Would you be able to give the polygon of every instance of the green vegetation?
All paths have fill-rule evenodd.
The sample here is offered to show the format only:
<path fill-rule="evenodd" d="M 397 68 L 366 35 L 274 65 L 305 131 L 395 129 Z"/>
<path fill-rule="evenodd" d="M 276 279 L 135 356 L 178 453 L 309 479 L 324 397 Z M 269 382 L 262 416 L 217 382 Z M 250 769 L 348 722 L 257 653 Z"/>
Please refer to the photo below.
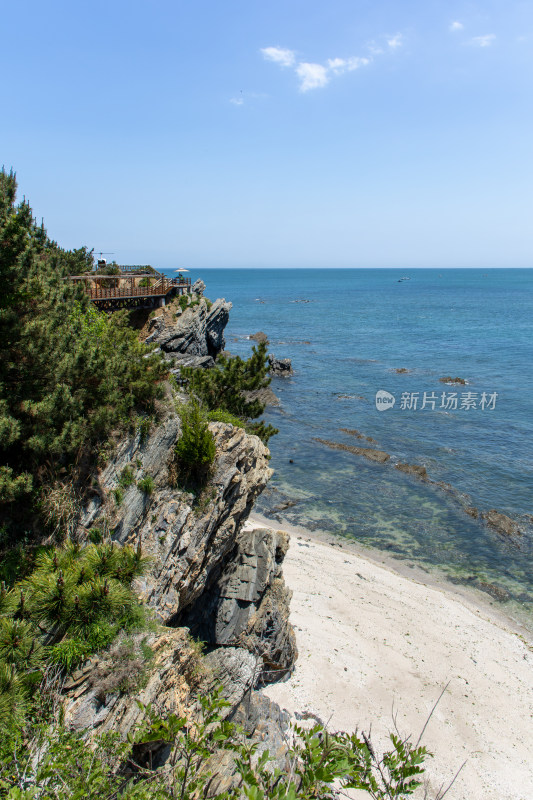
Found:
<path fill-rule="evenodd" d="M 91 654 L 108 646 L 121 630 L 132 631 L 145 625 L 145 615 L 130 587 L 133 579 L 144 573 L 147 563 L 139 548 L 121 547 L 109 543 L 80 546 L 68 540 L 62 547 L 43 548 L 37 553 L 32 571 L 9 590 L 3 582 L 0 591 L 0 718 L 17 720 L 17 724 L 23 724 L 27 714 L 40 705 L 39 687 L 47 670 L 54 664 L 67 673 Z"/>
<path fill-rule="evenodd" d="M 70 274 L 81 274 L 92 267 L 92 254 L 84 248 L 67 252 L 49 239 L 43 226 L 36 226 L 28 202 L 16 203 L 16 182 L 14 174 L 1 170 L 0 175 L 0 279 L 2 287 L 0 298 L 0 519 L 12 525 L 12 540 L 31 526 L 30 517 L 42 513 L 41 501 L 60 476 L 64 486 L 84 467 L 89 465 L 99 443 L 106 441 L 110 432 L 128 426 L 138 410 L 153 412 L 155 399 L 160 395 L 159 383 L 166 374 L 166 368 L 157 356 L 148 356 L 148 348 L 139 342 L 135 331 L 128 327 L 126 313 L 107 314 L 97 311 L 88 300 L 80 283 L 67 280 Z"/>
<path fill-rule="evenodd" d="M 216 448 L 214 438 L 209 429 L 204 415 L 197 401 L 192 399 L 188 404 L 179 409 L 182 422 L 182 434 L 175 447 L 176 462 L 180 480 L 186 485 L 200 487 L 206 484 L 216 453 Z"/>
<path fill-rule="evenodd" d="M 311 728 L 295 727 L 286 759 L 292 768 L 283 774 L 272 761 L 267 750 L 259 756 L 256 744 L 249 745 L 241 728 L 223 717 L 228 705 L 219 692 L 199 697 L 201 711 L 194 722 L 171 714 L 165 721 L 145 710 L 148 719 L 122 742 L 116 734 L 98 734 L 90 747 L 80 734 L 70 733 L 59 722 L 52 726 L 36 726 L 26 738 L 12 726 L 0 742 L 0 794 L 12 800 L 70 800 L 76 798 L 94 800 L 179 800 L 196 800 L 207 797 L 219 800 L 333 800 L 345 789 L 360 789 L 376 800 L 399 800 L 412 794 L 421 783 L 426 749 L 391 735 L 392 749 L 381 757 L 377 756 L 368 737 L 364 734 L 328 733 L 321 724 Z M 213 793 L 213 758 L 226 754 L 235 761 L 236 783 L 222 793 Z M 150 756 L 150 743 L 157 749 L 169 742 L 172 746 L 166 768 L 171 777 L 170 786 L 165 783 L 162 773 L 153 768 Z"/>
<path fill-rule="evenodd" d="M 189 389 L 210 412 L 217 411 L 226 412 L 241 420 L 250 431 L 259 435 L 266 444 L 269 438 L 276 433 L 278 429 L 264 423 L 249 423 L 264 412 L 265 405 L 257 398 L 247 399 L 246 393 L 266 388 L 271 382 L 268 372 L 267 343 L 261 343 L 253 347 L 251 357 L 245 361 L 238 356 L 230 357 L 219 355 L 215 367 L 208 370 L 197 368 L 182 368 L 181 374 L 188 381 Z M 256 427 L 249 428 L 250 424 Z"/>
<path fill-rule="evenodd" d="M 140 491 L 150 496 L 154 491 L 155 485 L 153 478 L 150 476 L 145 476 L 137 482 L 137 486 Z"/>
<path fill-rule="evenodd" d="M 124 490 L 119 486 L 112 490 L 117 507 L 118 507 L 122 504 L 124 497 Z"/>
<path fill-rule="evenodd" d="M 233 425 L 233 426 L 238 427 L 245 428 L 246 424 L 243 420 L 227 411 L 218 410 L 216 411 L 211 411 L 207 412 L 206 417 L 210 421 L 220 422 Z"/>
<path fill-rule="evenodd" d="M 35 222 L 27 202 L 16 204 L 16 176 L 1 170 L 0 179 L 0 559 L 0 796 L 12 800 L 196 800 L 207 796 L 212 782 L 210 759 L 222 749 L 233 757 L 238 775 L 235 785 L 215 797 L 219 800 L 303 800 L 336 798 L 332 784 L 365 790 L 376 800 L 406 797 L 418 785 L 426 750 L 392 735 L 392 750 L 379 759 L 366 736 L 330 734 L 321 726 L 294 729 L 288 771 L 281 773 L 265 752 L 260 758 L 240 728 L 223 718 L 227 704 L 219 694 L 198 697 L 201 710 L 194 721 L 171 715 L 163 721 L 144 708 L 146 722 L 123 742 L 118 733 L 68 732 L 63 723 L 61 694 L 65 677 L 96 652 L 100 655 L 89 676 L 96 695 L 138 693 L 147 680 L 153 654 L 143 634 L 150 619 L 132 590 L 132 581 L 145 573 L 147 562 L 140 549 L 109 542 L 107 521 L 89 531 L 87 545 L 76 543 L 73 536 L 80 507 L 79 490 L 97 460 L 109 458 L 116 432 L 137 430 L 142 440 L 148 436 L 167 369 L 162 361 L 139 342 L 126 313 L 105 314 L 92 307 L 81 285 L 68 279 L 91 270 L 94 257 L 84 248 L 65 252 Z M 258 420 L 264 404 L 246 394 L 268 386 L 266 344 L 259 344 L 248 359 L 220 357 L 214 370 L 183 370 L 194 398 L 180 410 L 183 432 L 176 445 L 175 464 L 182 482 L 195 488 L 200 513 L 216 492 L 209 482 L 216 448 L 207 420 L 219 420 L 243 427 L 267 441 L 276 429 Z M 169 782 L 151 766 L 149 742 L 157 748 L 170 743 Z M 135 479 L 133 464 L 122 469 L 112 494 L 118 507 Z M 194 690 L 204 681 L 199 645 L 195 646 L 192 672 L 184 676 Z M 136 484 L 148 496 L 155 490 L 154 478 L 145 474 Z M 110 283 L 117 281 L 118 267 L 113 261 L 101 271 Z M 63 541 L 62 546 L 42 546 L 54 537 Z M 179 297 L 182 308 L 189 298 Z"/>
<path fill-rule="evenodd" d="M 127 489 L 127 488 L 135 483 L 134 473 L 130 466 L 126 466 L 122 471 L 119 480 L 119 484 L 123 489 Z"/>

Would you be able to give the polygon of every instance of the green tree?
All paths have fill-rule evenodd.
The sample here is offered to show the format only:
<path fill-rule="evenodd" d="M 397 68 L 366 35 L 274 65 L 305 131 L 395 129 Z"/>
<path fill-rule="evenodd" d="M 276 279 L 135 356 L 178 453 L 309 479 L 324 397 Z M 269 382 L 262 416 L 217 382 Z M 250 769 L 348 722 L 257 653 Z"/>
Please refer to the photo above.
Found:
<path fill-rule="evenodd" d="M 160 392 L 159 384 L 167 371 L 160 358 L 151 354 L 128 325 L 126 312 L 107 315 L 97 310 L 90 302 L 80 282 L 69 281 L 70 273 L 87 271 L 92 264 L 92 253 L 85 248 L 66 252 L 49 239 L 43 225 L 36 226 L 28 202 L 16 203 L 16 176 L 3 170 L 0 174 L 0 278 L 2 289 L 0 296 L 0 518 L 9 519 L 21 514 L 21 506 L 12 505 L 26 494 L 31 496 L 24 510 L 37 511 L 40 487 L 54 481 L 58 470 L 64 476 L 74 464 L 86 463 L 98 442 L 105 440 L 111 430 L 129 425 L 137 410 L 152 412 L 154 401 Z"/>
<path fill-rule="evenodd" d="M 193 399 L 190 403 L 180 409 L 182 424 L 181 436 L 176 444 L 175 451 L 180 478 L 187 484 L 192 484 L 197 487 L 205 483 L 207 479 L 216 455 L 216 448 L 214 438 L 208 427 L 208 424 L 197 401 Z"/>
<path fill-rule="evenodd" d="M 271 381 L 268 371 L 267 343 L 261 343 L 252 348 L 252 354 L 249 359 L 243 360 L 239 356 L 229 357 L 219 355 L 215 367 L 208 370 L 197 368 L 182 368 L 181 374 L 188 381 L 189 389 L 209 411 L 224 411 L 234 415 L 247 423 L 264 413 L 265 405 L 257 397 L 251 398 L 246 394 L 268 387 Z M 253 423 L 249 426 L 250 432 L 258 434 L 265 442 L 278 431 L 273 426 L 262 423 Z"/>

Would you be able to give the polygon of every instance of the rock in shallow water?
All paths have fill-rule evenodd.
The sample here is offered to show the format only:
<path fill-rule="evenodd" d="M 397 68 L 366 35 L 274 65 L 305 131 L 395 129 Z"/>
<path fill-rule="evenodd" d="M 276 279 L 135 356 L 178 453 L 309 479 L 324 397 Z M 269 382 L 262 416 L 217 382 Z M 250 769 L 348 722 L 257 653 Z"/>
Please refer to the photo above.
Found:
<path fill-rule="evenodd" d="M 272 376 L 279 377 L 290 377 L 294 375 L 291 360 L 287 358 L 283 359 L 277 359 L 273 354 L 269 354 L 268 357 L 269 371 Z"/>

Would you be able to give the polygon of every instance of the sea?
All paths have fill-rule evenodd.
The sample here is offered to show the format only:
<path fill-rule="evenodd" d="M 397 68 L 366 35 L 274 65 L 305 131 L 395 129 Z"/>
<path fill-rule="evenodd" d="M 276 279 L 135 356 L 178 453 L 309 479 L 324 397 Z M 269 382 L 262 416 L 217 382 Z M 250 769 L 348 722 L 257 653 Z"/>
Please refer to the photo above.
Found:
<path fill-rule="evenodd" d="M 459 584 L 485 591 L 489 600 L 531 628 L 533 621 L 533 454 L 533 269 L 191 269 L 190 278 L 203 278 L 209 299 L 224 298 L 233 304 L 225 336 L 227 351 L 247 358 L 255 342 L 249 337 L 260 330 L 268 336 L 270 353 L 292 361 L 294 376 L 273 379 L 271 386 L 281 403 L 267 409 L 263 417 L 280 431 L 270 442 L 274 475 L 255 508 L 273 520 L 341 536 Z M 515 535 L 504 534 L 487 525 L 481 515 L 494 508 L 517 522 Z M 385 463 L 372 462 L 366 456 L 325 445 L 319 438 L 336 445 L 373 448 L 391 455 Z M 428 481 L 395 468 L 398 463 L 426 467 Z M 464 379 L 464 385 L 441 382 L 445 377 Z"/>

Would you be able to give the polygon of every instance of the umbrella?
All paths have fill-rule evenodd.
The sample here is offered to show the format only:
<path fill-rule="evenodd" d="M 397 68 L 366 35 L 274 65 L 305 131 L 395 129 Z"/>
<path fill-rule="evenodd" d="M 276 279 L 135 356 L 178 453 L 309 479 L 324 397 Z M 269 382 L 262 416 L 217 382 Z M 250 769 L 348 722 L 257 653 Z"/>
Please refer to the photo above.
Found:
<path fill-rule="evenodd" d="M 187 269 L 181 268 L 183 269 L 178 269 L 174 271 L 176 272 L 189 272 L 189 270 Z"/>

